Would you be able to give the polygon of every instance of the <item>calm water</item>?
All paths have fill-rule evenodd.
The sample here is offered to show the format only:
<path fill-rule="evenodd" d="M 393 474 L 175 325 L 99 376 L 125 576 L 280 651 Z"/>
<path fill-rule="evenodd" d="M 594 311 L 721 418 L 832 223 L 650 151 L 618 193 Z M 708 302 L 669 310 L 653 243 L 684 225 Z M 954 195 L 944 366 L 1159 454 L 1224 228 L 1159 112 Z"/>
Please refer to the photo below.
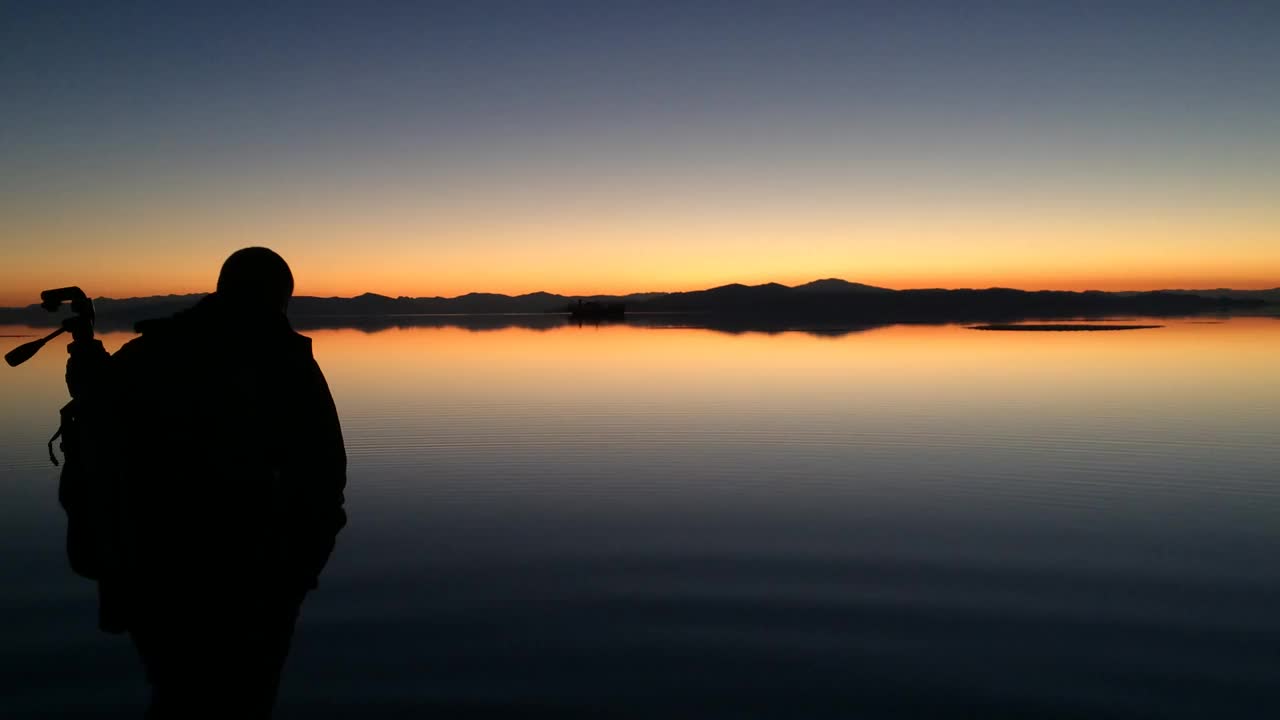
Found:
<path fill-rule="evenodd" d="M 348 504 L 351 519 L 318 591 L 308 599 L 284 681 L 279 715 L 526 716 L 545 712 L 657 717 L 1276 717 L 1280 705 L 1280 320 L 1241 318 L 1219 323 L 1165 321 L 1166 328 L 1110 333 L 1004 333 L 901 325 L 835 337 L 642 327 L 468 330 L 454 327 L 310 331 L 343 416 L 351 462 Z M 50 349 L 21 369 L 0 368 L 0 514 L 5 562 L 0 563 L 0 717 L 99 711 L 135 715 L 146 697 L 141 672 L 126 640 L 96 633 L 92 588 L 65 569 L 55 478 L 43 448 L 64 397 L 61 349 Z M 130 336 L 107 335 L 112 350 Z"/>

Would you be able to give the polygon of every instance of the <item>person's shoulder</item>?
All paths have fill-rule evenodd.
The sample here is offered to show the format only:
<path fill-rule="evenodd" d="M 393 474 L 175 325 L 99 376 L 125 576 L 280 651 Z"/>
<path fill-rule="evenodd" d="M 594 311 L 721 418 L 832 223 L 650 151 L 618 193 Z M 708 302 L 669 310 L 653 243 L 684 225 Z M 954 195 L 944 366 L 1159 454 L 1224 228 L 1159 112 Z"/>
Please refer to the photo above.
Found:
<path fill-rule="evenodd" d="M 124 343 L 112 356 L 117 363 L 124 361 L 131 361 L 137 358 L 143 357 L 151 351 L 155 344 L 155 336 L 143 334 Z"/>
<path fill-rule="evenodd" d="M 191 307 L 177 312 L 170 316 L 145 319 L 134 323 L 134 330 L 139 336 L 123 345 L 120 352 L 127 350 L 131 352 L 155 352 L 189 340 L 193 334 L 198 334 L 203 328 L 209 314 L 210 297 L 206 296 Z"/>
<path fill-rule="evenodd" d="M 308 363 L 314 362 L 314 356 L 313 343 L 311 338 L 297 333 L 293 333 L 290 342 L 298 356 Z"/>
<path fill-rule="evenodd" d="M 170 351 L 163 339 L 153 332 L 138 336 L 126 342 L 110 356 L 111 367 L 120 379 L 131 378 L 141 380 L 153 376 L 157 369 L 166 366 Z"/>
<path fill-rule="evenodd" d="M 287 347 L 296 351 L 303 351 L 309 354 L 312 350 L 313 344 L 313 339 L 298 332 L 289 326 L 287 330 L 284 334 L 284 341 Z"/>
<path fill-rule="evenodd" d="M 282 360 L 289 366 L 301 369 L 314 364 L 313 344 L 311 337 L 300 334 L 290 327 L 279 335 L 274 343 L 275 351 Z"/>

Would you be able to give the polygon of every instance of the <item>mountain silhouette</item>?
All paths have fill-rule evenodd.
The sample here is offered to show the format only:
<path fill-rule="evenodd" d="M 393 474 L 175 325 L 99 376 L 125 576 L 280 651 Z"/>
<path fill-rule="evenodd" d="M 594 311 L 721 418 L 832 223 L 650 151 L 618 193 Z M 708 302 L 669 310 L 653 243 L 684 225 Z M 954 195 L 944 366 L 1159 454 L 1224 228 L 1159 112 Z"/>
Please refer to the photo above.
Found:
<path fill-rule="evenodd" d="M 578 299 L 627 304 L 628 313 L 677 313 L 719 317 L 735 327 L 757 322 L 773 327 L 808 322 L 868 325 L 901 322 L 996 322 L 1035 318 L 1100 317 L 1120 314 L 1164 316 L 1216 312 L 1272 312 L 1280 303 L 1280 289 L 1128 292 L 1026 291 L 1006 288 L 895 290 L 827 277 L 792 287 L 777 283 L 753 285 L 734 283 L 702 290 L 666 293 L 652 292 L 617 295 L 568 296 L 542 291 L 518 295 L 475 292 L 453 297 L 392 297 L 371 292 L 348 298 L 296 296 L 290 301 L 289 316 L 310 326 L 335 326 L 363 319 L 402 316 L 560 313 Z M 128 328 L 140 320 L 166 316 L 195 304 L 204 294 L 190 294 L 118 299 L 95 298 L 98 325 L 104 329 Z M 46 326 L 60 323 L 62 315 L 45 312 L 38 304 L 17 308 L 0 308 L 0 323 Z"/>
<path fill-rule="evenodd" d="M 1163 316 L 1253 310 L 1264 307 L 1265 299 L 1161 292 L 1131 293 L 1032 291 L 997 288 L 978 290 L 889 290 L 828 280 L 792 288 L 776 284 L 749 286 L 737 284 L 700 291 L 668 294 L 636 305 L 634 309 L 643 312 L 689 313 L 749 317 L 762 321 L 814 321 L 865 324 L 913 322 L 996 322 L 1038 318 L 1100 317 L 1123 314 Z"/>
<path fill-rule="evenodd" d="M 888 289 L 844 280 L 836 278 L 826 278 L 796 286 L 792 289 L 803 292 L 824 292 L 828 293 L 845 292 L 871 292 L 882 293 L 895 291 Z"/>

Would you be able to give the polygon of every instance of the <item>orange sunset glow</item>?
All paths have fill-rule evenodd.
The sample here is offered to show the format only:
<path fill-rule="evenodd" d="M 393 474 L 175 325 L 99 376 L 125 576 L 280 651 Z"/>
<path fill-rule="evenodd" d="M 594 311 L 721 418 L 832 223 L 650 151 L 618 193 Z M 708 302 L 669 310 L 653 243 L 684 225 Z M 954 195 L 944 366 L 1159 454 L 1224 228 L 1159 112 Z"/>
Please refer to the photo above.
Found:
<path fill-rule="evenodd" d="M 1188 47 L 1140 34 L 1112 48 L 1087 25 L 1011 58 L 989 53 L 1008 38 L 954 56 L 935 25 L 922 26 L 890 49 L 905 65 L 887 61 L 876 33 L 855 23 L 850 38 L 809 27 L 803 43 L 778 48 L 770 25 L 733 25 L 744 37 L 711 37 L 716 53 L 683 37 L 620 45 L 606 54 L 573 32 L 556 43 L 511 46 L 482 30 L 471 49 L 414 42 L 379 44 L 359 66 L 328 67 L 329 45 L 311 36 L 245 53 L 234 37 L 208 38 L 213 55 L 172 65 L 142 53 L 109 52 L 122 35 L 95 34 L 57 56 L 54 42 L 22 45 L 29 78 L 0 122 L 7 163 L 0 191 L 0 306 L 28 305 L 43 288 L 77 283 L 95 296 L 121 297 L 209 291 L 221 260 L 238 247 L 265 244 L 293 265 L 299 295 L 454 296 L 470 292 L 600 294 L 701 289 L 734 282 L 796 284 L 829 277 L 892 288 L 1001 286 L 1028 289 L 1272 288 L 1280 285 L 1280 146 L 1272 64 L 1255 56 L 1267 42 Z M 1211 75 L 1166 69 L 1196 55 L 1217 57 Z M 679 67 L 655 74 L 653 47 L 678 47 Z M 98 88 L 89 70 L 106 56 L 116 86 Z M 249 63 L 238 74 L 217 72 L 223 57 Z M 497 57 L 524 58 L 511 64 L 477 52 L 492 40 Z M 641 23 L 623 33 L 657 31 Z"/>
<path fill-rule="evenodd" d="M 1076 217 L 1049 223 L 1036 216 L 997 221 L 972 217 L 873 217 L 871 208 L 816 222 L 785 214 L 686 224 L 677 219 L 655 220 L 566 217 L 526 224 L 521 217 L 469 225 L 443 218 L 396 224 L 386 218 L 267 221 L 230 228 L 189 225 L 176 218 L 156 226 L 126 218 L 119 226 L 66 227 L 30 220 L 11 230 L 7 236 L 29 238 L 29 245 L 10 248 L 0 275 L 0 305 L 28 305 L 42 288 L 77 283 L 96 296 L 127 297 L 210 291 L 222 258 L 241 245 L 267 244 L 283 254 L 293 266 L 299 295 L 345 296 L 371 292 L 393 296 L 454 296 L 470 292 L 592 294 L 693 290 L 735 282 L 799 284 L 827 276 L 898 289 L 929 287 L 1002 287 L 1077 290 L 1142 290 L 1166 288 L 1265 288 L 1280 285 L 1280 242 L 1272 241 L 1280 220 L 1272 210 L 1258 210 L 1242 218 L 1211 212 L 1170 220 Z M 76 251 L 79 237 L 96 237 L 85 251 Z M 167 240 L 171 233 L 183 233 L 183 242 Z"/>

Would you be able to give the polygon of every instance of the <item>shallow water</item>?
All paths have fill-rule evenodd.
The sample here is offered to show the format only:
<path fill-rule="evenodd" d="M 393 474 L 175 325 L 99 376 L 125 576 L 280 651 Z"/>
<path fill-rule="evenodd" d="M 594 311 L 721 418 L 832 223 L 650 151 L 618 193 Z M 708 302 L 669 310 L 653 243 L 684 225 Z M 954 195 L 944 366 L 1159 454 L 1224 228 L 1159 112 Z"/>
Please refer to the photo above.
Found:
<path fill-rule="evenodd" d="M 956 326 L 893 326 L 846 334 L 738 333 L 654 325 L 470 330 L 456 326 L 309 331 L 343 417 L 350 459 L 349 525 L 318 590 L 308 599 L 283 684 L 279 716 L 600 714 L 639 717 L 1268 717 L 1280 710 L 1280 484 L 1280 320 L 1237 317 L 1222 323 L 1159 320 L 1160 328 L 1108 333 L 979 332 Z M 44 447 L 65 396 L 60 349 L 48 349 L 25 367 L 0 371 L 0 517 L 6 561 L 0 565 L 0 717 L 34 717 L 73 712 L 136 715 L 146 696 L 128 641 L 96 633 L 92 588 L 65 569 L 55 478 Z M 105 336 L 112 350 L 130 336 Z M 1 335 L 42 332 L 0 327 Z"/>

